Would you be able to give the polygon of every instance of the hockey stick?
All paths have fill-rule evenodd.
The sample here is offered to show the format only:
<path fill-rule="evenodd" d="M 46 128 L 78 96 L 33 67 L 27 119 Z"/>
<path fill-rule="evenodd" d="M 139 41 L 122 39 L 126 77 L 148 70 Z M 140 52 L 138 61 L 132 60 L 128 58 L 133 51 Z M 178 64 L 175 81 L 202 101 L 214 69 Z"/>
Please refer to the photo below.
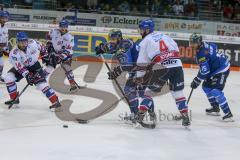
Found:
<path fill-rule="evenodd" d="M 78 89 L 82 89 L 87 87 L 87 85 L 83 86 L 79 86 L 77 82 L 76 83 L 75 79 L 73 79 L 73 83 L 77 86 Z M 62 63 L 61 65 L 60 63 L 61 68 L 65 71 L 65 74 L 68 74 L 69 70 L 68 72 L 67 70 Z"/>
<path fill-rule="evenodd" d="M 113 79 L 118 88 L 123 96 L 127 102 L 130 107 L 130 103 L 128 99 L 125 94 L 120 85 L 116 79 Z M 111 69 L 107 62 L 105 60 L 102 54 L 100 54 L 100 55 L 102 59 L 105 64 L 105 65 L 107 68 L 110 73 L 111 71 Z"/>
<path fill-rule="evenodd" d="M 122 98 L 124 98 L 127 102 L 130 108 L 130 103 L 128 99 L 125 94 L 120 85 L 116 79 L 113 79 L 118 88 L 123 96 Z M 155 123 L 153 124 L 147 124 L 141 121 L 139 122 L 138 122 L 141 126 L 145 128 L 154 129 L 156 125 Z M 106 68 L 107 66 L 108 71 L 111 72 L 111 69 L 108 64 L 105 60 L 102 54 L 99 55 L 101 56 L 103 63 L 104 61 Z"/>
<path fill-rule="evenodd" d="M 188 105 L 190 100 L 194 89 L 192 88 L 187 101 L 187 103 Z"/>
<path fill-rule="evenodd" d="M 28 88 L 29 84 L 27 84 L 23 89 L 17 96 L 13 101 L 11 105 L 8 106 L 8 109 L 11 109 L 14 104 L 14 100 L 15 102 L 18 98 L 19 99 L 20 96 L 24 93 L 27 88 Z"/>

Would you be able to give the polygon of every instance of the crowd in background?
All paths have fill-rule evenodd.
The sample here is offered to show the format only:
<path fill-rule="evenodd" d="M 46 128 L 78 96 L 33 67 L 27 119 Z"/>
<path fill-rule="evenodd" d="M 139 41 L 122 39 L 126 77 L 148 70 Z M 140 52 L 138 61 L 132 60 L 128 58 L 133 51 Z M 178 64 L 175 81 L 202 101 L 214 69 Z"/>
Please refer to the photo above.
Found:
<path fill-rule="evenodd" d="M 228 19 L 231 19 L 240 20 L 240 0 L 236 0 L 232 1 L 228 1 L 223 4 L 223 16 Z"/>
<path fill-rule="evenodd" d="M 224 19 L 235 20 L 240 20 L 240 0 L 0 0 L 0 3 L 8 6 L 13 7 L 17 5 L 22 5 L 34 8 L 35 9 L 53 9 L 65 11 L 73 11 L 77 10 L 80 12 L 94 12 L 103 13 L 118 14 L 133 15 L 160 16 L 158 15 L 164 16 L 183 17 L 181 16 L 190 17 L 198 17 L 200 12 L 205 9 L 208 13 L 215 12 L 221 13 L 221 15 Z M 207 2 L 206 6 L 199 6 L 203 2 Z M 51 4 L 54 7 L 46 7 Z M 39 5 L 43 3 L 45 5 Z"/>
<path fill-rule="evenodd" d="M 64 0 L 60 0 L 62 1 L 58 4 L 60 8 L 64 8 L 67 10 L 71 10 L 76 8 L 84 10 L 107 11 L 111 12 L 113 14 L 117 12 L 119 12 L 127 14 L 133 14 L 135 15 L 140 14 L 151 15 L 170 15 L 168 14 L 179 16 L 193 16 L 191 17 L 197 16 L 197 6 L 193 0 L 113 0 L 115 1 L 109 0 L 80 0 L 81 5 L 77 5 L 74 1 Z"/>

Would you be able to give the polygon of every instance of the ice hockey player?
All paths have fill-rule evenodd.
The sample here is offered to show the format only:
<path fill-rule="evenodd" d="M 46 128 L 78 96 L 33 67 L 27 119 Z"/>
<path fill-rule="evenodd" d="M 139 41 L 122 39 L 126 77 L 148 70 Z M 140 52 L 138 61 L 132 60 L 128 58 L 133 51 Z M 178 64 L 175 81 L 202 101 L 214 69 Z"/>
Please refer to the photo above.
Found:
<path fill-rule="evenodd" d="M 10 98 L 10 100 L 5 102 L 6 105 L 16 104 L 20 103 L 19 99 L 16 99 L 18 95 L 16 82 L 19 82 L 22 78 L 26 78 L 28 84 L 31 85 L 35 85 L 38 90 L 42 91 L 43 94 L 48 98 L 51 103 L 50 109 L 53 110 L 59 111 L 61 106 L 58 99 L 57 95 L 55 93 L 52 88 L 50 88 L 46 81 L 44 73 L 42 68 L 38 60 L 39 56 L 40 48 L 39 44 L 34 40 L 28 38 L 27 34 L 24 32 L 18 32 L 16 36 L 17 44 L 11 51 L 9 55 L 9 61 L 13 66 L 8 72 L 4 78 L 6 85 Z"/>
<path fill-rule="evenodd" d="M 153 21 L 150 19 L 140 21 L 139 25 L 140 33 L 143 38 L 139 45 L 139 55 L 137 61 L 137 65 L 142 67 L 146 67 L 146 71 L 138 71 L 136 77 L 135 81 L 141 83 L 145 81 L 146 75 L 145 75 L 154 65 L 158 65 L 161 69 L 155 70 L 153 76 L 155 76 L 155 79 L 159 81 L 169 82 L 171 93 L 176 103 L 177 108 L 180 112 L 182 119 L 182 126 L 190 126 L 190 120 L 188 114 L 188 107 L 186 103 L 186 99 L 183 92 L 184 86 L 184 75 L 181 61 L 179 57 L 179 49 L 177 43 L 173 39 L 166 35 L 158 31 L 154 31 L 155 26 Z M 161 70 L 166 70 L 167 72 L 163 75 Z"/>
<path fill-rule="evenodd" d="M 2 77 L 3 70 L 4 66 L 3 57 L 4 55 L 8 56 L 9 52 L 8 43 L 8 29 L 5 24 L 8 21 L 9 17 L 9 13 L 6 11 L 0 11 L 0 26 L 1 24 L 0 29 L 0 81 L 2 82 L 4 81 Z"/>
<path fill-rule="evenodd" d="M 116 79 L 117 77 L 121 75 L 122 72 L 128 72 L 129 75 L 126 83 L 124 88 L 124 92 L 127 97 L 130 104 L 130 109 L 131 113 L 129 117 L 124 117 L 126 118 L 134 123 L 137 121 L 142 121 L 144 117 L 139 115 L 139 113 L 143 111 L 141 110 L 148 111 L 150 116 L 150 120 L 155 121 L 156 121 L 156 116 L 154 110 L 154 104 L 152 98 L 144 94 L 144 91 L 139 91 L 137 90 L 138 86 L 137 87 L 135 82 L 134 84 L 133 77 L 137 74 L 133 70 L 136 65 L 136 61 L 138 56 L 138 42 L 134 43 L 130 40 L 129 39 L 125 39 L 122 37 L 122 33 L 120 30 L 116 29 L 112 29 L 109 33 L 109 42 L 107 43 L 102 43 L 97 47 L 96 48 L 96 54 L 109 53 L 114 55 L 118 61 L 119 62 L 119 66 L 115 67 L 112 72 L 108 72 L 108 76 L 110 80 Z M 142 100 L 140 103 L 139 100 L 140 96 Z"/>
<path fill-rule="evenodd" d="M 193 80 L 191 84 L 192 89 L 196 89 L 201 83 L 201 81 L 204 81 L 202 85 L 202 88 L 206 95 L 208 99 L 210 104 L 212 107 L 208 109 L 206 109 L 206 113 L 208 114 L 215 115 L 220 115 L 219 113 L 220 111 L 219 106 L 225 114 L 222 119 L 225 120 L 230 120 L 229 118 L 233 117 L 232 113 L 231 112 L 227 101 L 225 96 L 224 95 L 223 90 L 230 71 L 230 63 L 225 55 L 223 54 L 218 53 L 217 47 L 216 44 L 212 43 L 203 42 L 202 37 L 202 36 L 195 33 L 190 36 L 189 44 L 195 51 L 196 49 L 196 59 L 197 63 L 200 67 L 199 71 L 197 75 Z"/>
<path fill-rule="evenodd" d="M 47 67 L 44 70 L 46 75 L 47 75 L 53 72 L 56 67 L 57 64 L 60 64 L 64 71 L 71 87 L 70 90 L 72 92 L 76 91 L 78 88 L 78 86 L 75 81 L 73 72 L 71 68 L 73 50 L 74 42 L 74 37 L 69 33 L 68 29 L 69 23 L 65 20 L 61 20 L 59 23 L 59 27 L 60 28 L 51 30 L 48 34 L 48 41 L 46 45 L 47 47 L 48 54 L 42 55 L 41 54 L 42 58 L 44 64 L 45 62 Z"/>

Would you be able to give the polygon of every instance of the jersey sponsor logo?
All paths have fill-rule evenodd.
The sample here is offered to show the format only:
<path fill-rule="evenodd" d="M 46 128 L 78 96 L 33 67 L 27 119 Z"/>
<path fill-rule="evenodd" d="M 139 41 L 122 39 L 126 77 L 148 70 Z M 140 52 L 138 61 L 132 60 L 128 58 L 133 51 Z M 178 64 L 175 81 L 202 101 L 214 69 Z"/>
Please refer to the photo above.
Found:
<path fill-rule="evenodd" d="M 184 82 L 181 82 L 176 84 L 178 88 L 179 87 L 184 85 Z"/>
<path fill-rule="evenodd" d="M 162 62 L 171 58 L 175 58 L 175 59 L 179 58 L 178 53 L 179 52 L 164 52 L 166 53 L 162 53 L 160 54 L 155 56 L 152 61 L 153 62 L 155 63 Z"/>
<path fill-rule="evenodd" d="M 163 66 L 169 65 L 172 65 L 177 64 L 178 60 L 176 59 L 169 59 L 164 61 L 161 63 Z"/>

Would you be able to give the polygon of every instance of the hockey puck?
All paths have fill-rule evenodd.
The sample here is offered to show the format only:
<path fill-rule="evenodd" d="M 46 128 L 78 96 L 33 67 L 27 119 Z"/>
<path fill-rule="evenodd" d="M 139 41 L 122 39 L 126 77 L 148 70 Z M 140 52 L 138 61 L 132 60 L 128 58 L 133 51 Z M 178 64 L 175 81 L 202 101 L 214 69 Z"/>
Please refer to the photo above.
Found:
<path fill-rule="evenodd" d="M 63 125 L 63 128 L 68 128 L 68 125 Z"/>
<path fill-rule="evenodd" d="M 78 123 L 83 124 L 87 124 L 88 122 L 88 120 L 76 119 Z"/>

